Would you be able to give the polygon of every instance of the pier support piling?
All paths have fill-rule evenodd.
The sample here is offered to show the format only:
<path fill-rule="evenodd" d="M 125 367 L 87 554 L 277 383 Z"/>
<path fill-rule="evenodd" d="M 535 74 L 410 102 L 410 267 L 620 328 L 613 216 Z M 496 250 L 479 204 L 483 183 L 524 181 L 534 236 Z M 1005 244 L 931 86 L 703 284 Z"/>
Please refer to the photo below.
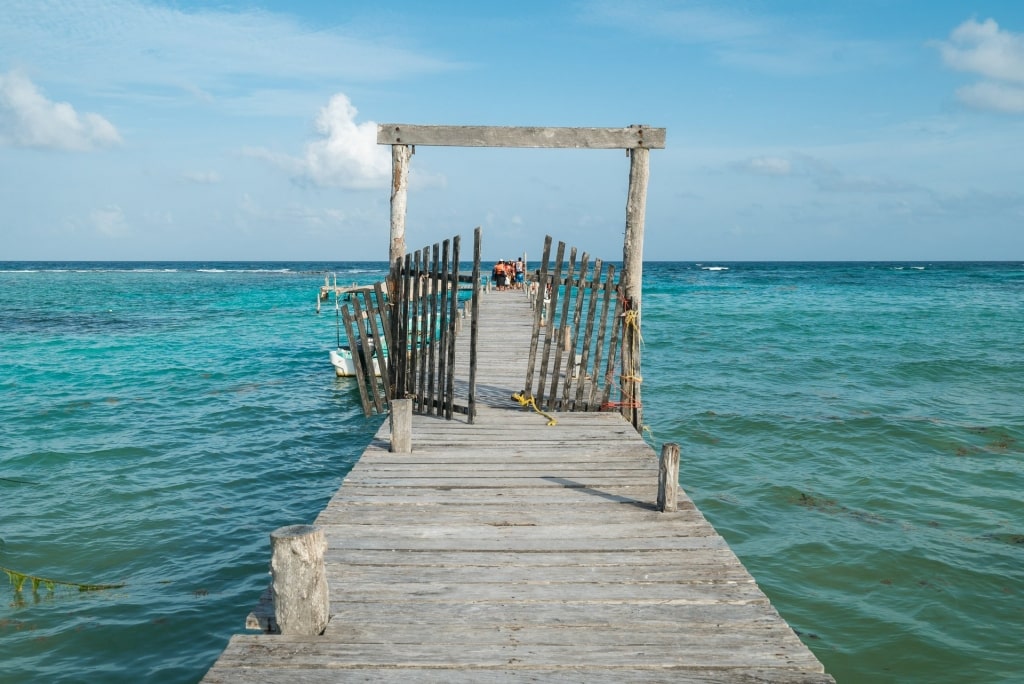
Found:
<path fill-rule="evenodd" d="M 326 549 L 325 535 L 321 528 L 309 525 L 292 525 L 277 529 L 270 534 L 272 548 L 271 569 L 275 619 L 281 634 L 309 636 L 322 634 L 329 620 L 329 603 L 324 556 Z"/>

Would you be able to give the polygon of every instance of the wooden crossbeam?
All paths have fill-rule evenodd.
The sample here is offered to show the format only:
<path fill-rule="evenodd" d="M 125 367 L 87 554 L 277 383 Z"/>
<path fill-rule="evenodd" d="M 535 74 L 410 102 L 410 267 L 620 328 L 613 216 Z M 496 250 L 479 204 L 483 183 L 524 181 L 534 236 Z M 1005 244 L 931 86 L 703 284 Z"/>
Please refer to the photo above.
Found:
<path fill-rule="evenodd" d="M 618 128 L 530 127 L 469 126 L 418 125 L 386 123 L 378 125 L 377 144 L 441 146 L 604 149 L 632 149 L 636 148 L 661 149 L 665 147 L 666 129 L 640 125 Z"/>

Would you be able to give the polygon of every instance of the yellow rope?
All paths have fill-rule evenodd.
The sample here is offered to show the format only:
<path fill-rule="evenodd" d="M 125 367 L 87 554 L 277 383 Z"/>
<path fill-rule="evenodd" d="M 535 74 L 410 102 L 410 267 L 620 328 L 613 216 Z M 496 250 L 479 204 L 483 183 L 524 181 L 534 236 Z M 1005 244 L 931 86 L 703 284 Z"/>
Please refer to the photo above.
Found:
<path fill-rule="evenodd" d="M 541 411 L 537 405 L 534 397 L 526 397 L 524 393 L 519 392 L 511 394 L 511 398 L 519 403 L 523 407 L 532 407 L 535 411 L 548 419 L 547 426 L 556 426 L 557 422 L 555 418 L 549 414 Z"/>
<path fill-rule="evenodd" d="M 624 313 L 624 325 L 632 328 L 636 334 L 636 338 L 642 346 L 643 342 L 640 332 L 639 319 L 639 312 L 636 310 L 629 310 Z"/>

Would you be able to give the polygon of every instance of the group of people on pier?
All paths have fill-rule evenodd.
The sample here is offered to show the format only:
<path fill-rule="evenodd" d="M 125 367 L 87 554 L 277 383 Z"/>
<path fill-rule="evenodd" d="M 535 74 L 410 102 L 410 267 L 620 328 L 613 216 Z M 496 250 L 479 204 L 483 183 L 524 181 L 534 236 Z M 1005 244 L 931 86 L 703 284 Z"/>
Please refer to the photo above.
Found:
<path fill-rule="evenodd" d="M 509 260 L 501 260 L 497 261 L 492 271 L 492 280 L 494 287 L 498 290 L 519 290 L 523 288 L 525 276 L 525 263 L 522 257 L 515 261 Z"/>

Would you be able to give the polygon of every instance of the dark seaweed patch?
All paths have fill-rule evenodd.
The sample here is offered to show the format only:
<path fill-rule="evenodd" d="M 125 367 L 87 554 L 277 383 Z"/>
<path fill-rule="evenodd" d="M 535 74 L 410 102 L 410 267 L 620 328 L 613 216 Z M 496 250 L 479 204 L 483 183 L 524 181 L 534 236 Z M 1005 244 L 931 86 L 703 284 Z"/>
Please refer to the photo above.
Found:
<path fill-rule="evenodd" d="M 1017 545 L 1024 546 L 1024 534 L 1008 533 L 989 533 L 980 536 L 984 539 L 1010 545 Z"/>

